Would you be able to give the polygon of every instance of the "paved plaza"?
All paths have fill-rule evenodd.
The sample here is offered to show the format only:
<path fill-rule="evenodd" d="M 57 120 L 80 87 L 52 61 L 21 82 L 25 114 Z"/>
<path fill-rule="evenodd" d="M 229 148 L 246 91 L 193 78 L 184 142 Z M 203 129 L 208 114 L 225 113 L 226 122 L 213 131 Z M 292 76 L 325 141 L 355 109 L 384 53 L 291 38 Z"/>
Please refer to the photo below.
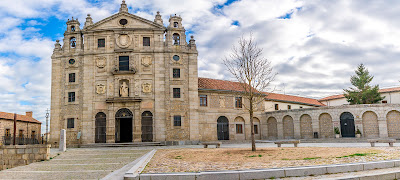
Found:
<path fill-rule="evenodd" d="M 65 152 L 60 152 L 56 149 L 51 149 L 51 155 L 52 159 L 45 161 L 30 164 L 25 166 L 21 166 L 6 170 L 0 171 L 0 179 L 100 179 L 106 177 L 109 179 L 121 179 L 126 171 L 130 169 L 129 165 L 139 157 L 150 151 L 152 149 L 166 149 L 189 148 L 203 148 L 203 145 L 187 145 L 185 146 L 170 146 L 148 147 L 129 147 L 107 148 L 70 148 Z M 370 143 L 301 143 L 298 147 L 370 147 Z M 309 177 L 307 179 L 331 178 L 340 177 L 345 175 L 349 176 L 361 174 L 369 174 L 396 171 L 396 170 L 400 171 L 400 168 L 393 168 L 387 169 L 338 174 Z M 220 148 L 250 148 L 251 144 L 247 143 L 245 144 L 222 144 Z M 276 145 L 272 143 L 261 143 L 257 144 L 257 148 L 268 147 L 276 147 Z M 387 147 L 387 144 L 379 144 L 378 142 L 377 147 Z M 400 143 L 395 143 L 394 147 L 400 147 Z M 294 145 L 282 145 L 282 147 L 291 147 Z M 290 178 L 293 179 L 304 179 L 305 177 L 300 178 Z M 117 171 L 122 168 L 123 171 Z"/>

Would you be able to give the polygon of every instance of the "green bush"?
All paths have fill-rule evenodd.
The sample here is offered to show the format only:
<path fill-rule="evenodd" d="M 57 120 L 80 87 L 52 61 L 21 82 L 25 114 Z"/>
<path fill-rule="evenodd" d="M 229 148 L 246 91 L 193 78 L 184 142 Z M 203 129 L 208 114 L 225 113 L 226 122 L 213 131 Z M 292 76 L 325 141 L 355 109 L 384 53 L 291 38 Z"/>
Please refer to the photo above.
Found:
<path fill-rule="evenodd" d="M 334 127 L 334 130 L 335 134 L 340 134 L 340 131 L 338 127 Z"/>

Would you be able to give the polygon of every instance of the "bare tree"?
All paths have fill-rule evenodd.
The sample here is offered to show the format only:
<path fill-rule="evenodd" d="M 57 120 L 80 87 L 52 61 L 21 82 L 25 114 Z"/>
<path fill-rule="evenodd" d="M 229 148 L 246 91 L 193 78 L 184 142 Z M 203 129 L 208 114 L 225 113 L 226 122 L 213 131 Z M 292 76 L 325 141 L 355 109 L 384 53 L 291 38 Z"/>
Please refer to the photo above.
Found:
<path fill-rule="evenodd" d="M 266 94 L 262 93 L 267 91 L 270 84 L 274 79 L 277 73 L 274 73 L 270 61 L 262 56 L 263 49 L 259 48 L 252 35 L 252 32 L 247 40 L 243 35 L 239 40 L 237 45 L 233 45 L 232 51 L 227 58 L 225 56 L 224 63 L 228 70 L 236 79 L 242 87 L 241 93 L 244 99 L 248 100 L 248 106 L 245 102 L 243 105 L 249 113 L 250 117 L 251 134 L 252 146 L 252 151 L 256 151 L 253 120 L 254 112 L 260 103 L 264 102 L 265 95 Z"/>

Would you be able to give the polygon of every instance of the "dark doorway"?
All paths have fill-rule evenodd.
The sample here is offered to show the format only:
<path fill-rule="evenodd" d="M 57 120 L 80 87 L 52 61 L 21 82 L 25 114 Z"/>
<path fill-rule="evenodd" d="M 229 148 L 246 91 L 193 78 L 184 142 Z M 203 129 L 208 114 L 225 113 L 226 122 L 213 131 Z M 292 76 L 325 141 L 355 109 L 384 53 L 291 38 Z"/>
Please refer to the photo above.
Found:
<path fill-rule="evenodd" d="M 142 137 L 142 142 L 152 142 L 153 140 L 153 116 L 151 112 L 150 111 L 146 111 L 142 113 L 142 118 L 141 122 L 142 126 L 141 127 L 142 132 L 141 139 Z"/>
<path fill-rule="evenodd" d="M 345 112 L 341 114 L 340 119 L 341 131 L 342 137 L 355 137 L 355 131 L 354 118 L 352 114 L 348 112 Z"/>
<path fill-rule="evenodd" d="M 100 112 L 96 114 L 95 119 L 95 143 L 106 143 L 106 114 L 102 112 Z"/>
<path fill-rule="evenodd" d="M 124 108 L 119 110 L 118 110 L 116 114 L 116 142 L 132 142 L 132 122 L 133 115 L 131 111 L 128 109 Z"/>
<path fill-rule="evenodd" d="M 229 123 L 228 119 L 224 116 L 222 116 L 218 118 L 217 123 L 217 132 L 218 140 L 229 140 Z"/>

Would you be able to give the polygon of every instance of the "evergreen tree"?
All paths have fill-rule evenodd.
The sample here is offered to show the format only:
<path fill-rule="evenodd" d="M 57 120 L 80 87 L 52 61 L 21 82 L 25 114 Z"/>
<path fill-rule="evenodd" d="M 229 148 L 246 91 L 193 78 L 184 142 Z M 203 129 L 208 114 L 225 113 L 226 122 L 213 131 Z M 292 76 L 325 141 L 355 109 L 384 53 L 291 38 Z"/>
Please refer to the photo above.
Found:
<path fill-rule="evenodd" d="M 386 97 L 381 97 L 381 95 L 379 92 L 379 85 L 374 85 L 376 86 L 371 87 L 369 83 L 373 80 L 373 76 L 369 75 L 368 69 L 366 69 L 364 65 L 360 64 L 357 69 L 358 70 L 355 70 L 356 75 L 351 76 L 350 80 L 352 85 L 354 86 L 353 88 L 345 89 L 344 90 L 344 95 L 349 103 L 352 104 L 374 104 L 379 102 L 385 98 Z"/>

